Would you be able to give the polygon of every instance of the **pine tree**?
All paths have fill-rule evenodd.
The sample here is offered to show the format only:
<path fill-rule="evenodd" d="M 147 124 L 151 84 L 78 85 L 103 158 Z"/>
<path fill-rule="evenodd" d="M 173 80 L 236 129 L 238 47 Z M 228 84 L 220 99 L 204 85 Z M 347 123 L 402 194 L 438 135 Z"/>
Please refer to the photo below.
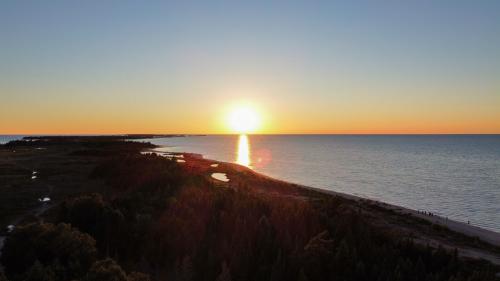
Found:
<path fill-rule="evenodd" d="M 186 256 L 182 261 L 181 269 L 181 273 L 180 280 L 185 281 L 192 281 L 194 277 L 194 273 L 193 266 L 191 259 L 189 256 Z"/>
<path fill-rule="evenodd" d="M 218 276 L 216 280 L 217 281 L 229 281 L 233 280 L 231 278 L 230 270 L 227 265 L 225 261 L 224 261 L 221 266 L 221 272 Z"/>
<path fill-rule="evenodd" d="M 297 281 L 309 281 L 308 277 L 306 275 L 303 268 L 302 267 L 299 273 Z"/>

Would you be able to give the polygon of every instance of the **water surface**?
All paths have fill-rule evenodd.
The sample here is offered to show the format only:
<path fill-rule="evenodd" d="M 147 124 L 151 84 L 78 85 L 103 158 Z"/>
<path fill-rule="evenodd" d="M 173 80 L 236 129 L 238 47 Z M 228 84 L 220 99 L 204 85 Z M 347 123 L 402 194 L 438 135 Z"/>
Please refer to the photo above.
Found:
<path fill-rule="evenodd" d="M 25 136 L 21 135 L 0 135 L 0 145 L 3 144 L 7 143 L 11 141 L 23 139 L 22 138 Z"/>

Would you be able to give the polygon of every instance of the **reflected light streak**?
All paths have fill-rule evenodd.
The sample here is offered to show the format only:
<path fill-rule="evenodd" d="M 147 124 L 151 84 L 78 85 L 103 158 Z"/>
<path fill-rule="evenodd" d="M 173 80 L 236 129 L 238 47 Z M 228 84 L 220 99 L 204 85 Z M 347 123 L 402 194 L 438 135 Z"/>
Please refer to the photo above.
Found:
<path fill-rule="evenodd" d="M 237 154 L 237 158 L 236 163 L 245 166 L 250 167 L 251 163 L 250 158 L 250 150 L 249 143 L 247 135 L 242 134 L 241 136 L 240 134 L 238 141 Z"/>

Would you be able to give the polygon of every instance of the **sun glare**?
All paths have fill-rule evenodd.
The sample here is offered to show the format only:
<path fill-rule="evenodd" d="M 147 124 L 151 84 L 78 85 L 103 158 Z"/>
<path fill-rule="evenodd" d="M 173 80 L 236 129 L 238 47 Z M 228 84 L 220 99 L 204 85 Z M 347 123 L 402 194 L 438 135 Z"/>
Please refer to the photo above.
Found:
<path fill-rule="evenodd" d="M 234 132 L 242 134 L 251 133 L 258 129 L 260 120 L 258 114 L 254 109 L 250 107 L 237 107 L 230 111 L 228 118 L 229 126 Z"/>

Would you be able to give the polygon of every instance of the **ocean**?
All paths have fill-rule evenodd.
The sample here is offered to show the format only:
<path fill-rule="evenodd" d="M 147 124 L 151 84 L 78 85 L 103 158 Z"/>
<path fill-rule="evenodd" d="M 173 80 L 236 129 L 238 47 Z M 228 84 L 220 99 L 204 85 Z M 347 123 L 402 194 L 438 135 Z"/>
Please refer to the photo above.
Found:
<path fill-rule="evenodd" d="M 269 176 L 291 182 L 318 188 L 337 191 L 386 202 L 418 210 L 429 211 L 442 216 L 500 232 L 500 135 L 255 135 L 245 136 L 215 135 L 146 139 L 155 144 L 167 146 L 169 151 L 201 153 L 206 158 L 229 162 L 234 162 L 249 166 L 256 171 Z"/>
<path fill-rule="evenodd" d="M 3 144 L 7 143 L 14 140 L 19 140 L 23 138 L 25 136 L 21 135 L 0 135 L 0 145 Z"/>

